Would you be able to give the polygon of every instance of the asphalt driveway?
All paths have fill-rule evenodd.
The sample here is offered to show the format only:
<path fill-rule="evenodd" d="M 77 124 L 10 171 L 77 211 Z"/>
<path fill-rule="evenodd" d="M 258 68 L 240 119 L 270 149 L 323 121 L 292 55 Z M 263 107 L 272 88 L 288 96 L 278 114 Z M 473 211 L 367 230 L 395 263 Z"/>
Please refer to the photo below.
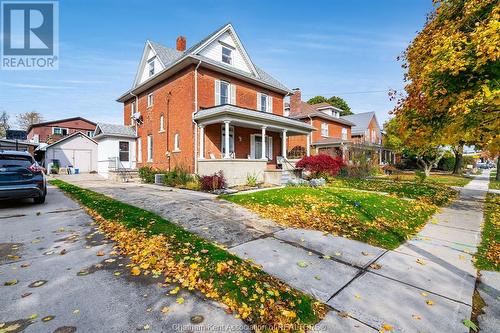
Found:
<path fill-rule="evenodd" d="M 182 291 L 175 295 L 167 293 L 176 286 L 161 286 L 162 277 L 132 277 L 129 273 L 128 260 L 112 253 L 112 245 L 97 232 L 90 217 L 75 203 L 55 188 L 50 187 L 46 203 L 42 205 L 34 205 L 30 201 L 0 202 L 0 330 L 9 328 L 13 332 L 127 332 L 144 330 L 150 332 L 207 331 L 222 327 L 233 332 L 247 331 L 242 322 L 225 313 L 219 304 L 204 299 L 202 295 Z M 185 300 L 182 305 L 175 302 L 180 296 Z"/>

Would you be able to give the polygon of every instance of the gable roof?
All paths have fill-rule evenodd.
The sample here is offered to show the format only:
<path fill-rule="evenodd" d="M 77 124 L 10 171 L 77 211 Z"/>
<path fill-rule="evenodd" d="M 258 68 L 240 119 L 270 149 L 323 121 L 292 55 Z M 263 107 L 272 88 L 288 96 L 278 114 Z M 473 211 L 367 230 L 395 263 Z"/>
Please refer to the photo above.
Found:
<path fill-rule="evenodd" d="M 290 115 L 291 118 L 299 119 L 303 119 L 311 117 L 316 117 L 332 121 L 346 125 L 352 126 L 355 124 L 348 120 L 331 116 L 322 111 L 318 111 L 317 105 L 323 103 L 319 103 L 311 105 L 305 102 L 301 101 L 299 105 L 299 112 Z M 325 104 L 335 109 L 337 109 L 327 103 Z M 326 108 L 324 107 L 319 107 L 319 109 Z"/>
<path fill-rule="evenodd" d="M 97 144 L 97 142 L 88 136 L 78 131 L 76 132 L 75 132 L 70 135 L 66 136 L 59 140 L 55 142 L 44 147 L 43 150 L 45 150 L 49 148 L 60 144 L 63 142 L 73 138 L 77 136 L 81 136 Z"/>
<path fill-rule="evenodd" d="M 68 118 L 50 121 L 42 122 L 30 125 L 27 130 L 27 133 L 29 133 L 32 128 L 36 127 L 40 127 L 50 125 L 56 123 L 71 121 L 78 120 L 84 121 L 95 126 L 97 124 L 93 122 L 86 119 L 82 117 L 70 117 L 72 118 Z"/>
<path fill-rule="evenodd" d="M 279 91 L 285 93 L 291 93 L 292 91 L 274 77 L 255 65 L 252 62 L 232 25 L 229 22 L 190 47 L 186 51 L 181 52 L 152 41 L 147 41 L 143 52 L 143 56 L 140 63 L 138 73 L 135 77 L 133 87 L 116 100 L 122 102 L 132 97 L 131 93 L 139 93 L 151 86 L 153 80 L 163 76 L 167 77 L 175 73 L 185 66 L 179 65 L 188 65 L 192 63 L 197 63 L 201 61 L 201 65 L 207 65 L 216 70 L 222 70 L 230 74 L 238 76 L 244 79 L 248 79 L 256 83 Z M 213 41 L 221 36 L 224 32 L 229 32 L 236 41 L 237 48 L 242 54 L 252 73 L 249 73 L 234 67 L 201 55 L 200 52 Z M 161 63 L 163 69 L 140 84 L 138 82 L 139 73 L 145 61 L 144 57 L 149 46 L 152 49 Z M 168 72 L 178 66 L 173 73 Z"/>
<path fill-rule="evenodd" d="M 131 138 L 135 138 L 136 136 L 134 129 L 129 126 L 115 124 L 103 123 L 98 123 L 96 127 L 95 134 L 94 138 L 98 139 L 99 137 L 110 136 L 126 137 Z"/>
<path fill-rule="evenodd" d="M 343 112 L 343 110 L 337 107 L 333 106 L 330 104 L 326 102 L 322 102 L 320 103 L 312 104 L 312 106 L 318 110 L 325 109 L 331 109 L 335 110 L 339 112 Z"/>
<path fill-rule="evenodd" d="M 380 128 L 374 112 L 364 112 L 366 113 L 361 113 L 343 116 L 341 118 L 349 121 L 355 124 L 355 125 L 352 129 L 352 133 L 353 135 L 358 134 L 363 134 L 368 127 L 373 118 L 375 118 L 376 123 L 378 128 Z"/>

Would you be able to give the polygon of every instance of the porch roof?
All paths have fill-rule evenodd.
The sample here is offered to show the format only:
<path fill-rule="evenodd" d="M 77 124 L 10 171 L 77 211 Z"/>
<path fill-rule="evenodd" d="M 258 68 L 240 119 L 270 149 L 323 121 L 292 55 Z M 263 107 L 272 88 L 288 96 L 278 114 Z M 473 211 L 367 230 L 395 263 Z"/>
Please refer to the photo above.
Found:
<path fill-rule="evenodd" d="M 343 140 L 339 138 L 324 138 L 324 139 L 317 141 L 313 142 L 312 144 L 313 146 L 332 147 L 339 147 L 343 145 L 347 145 L 352 143 L 352 141 L 348 140 Z"/>
<path fill-rule="evenodd" d="M 206 125 L 228 121 L 236 125 L 240 125 L 244 127 L 259 128 L 265 125 L 269 131 L 277 130 L 288 130 L 287 135 L 301 135 L 310 133 L 317 129 L 312 126 L 304 122 L 275 114 L 244 108 L 229 104 L 226 104 L 201 110 L 194 114 L 193 118 L 199 125 Z"/>

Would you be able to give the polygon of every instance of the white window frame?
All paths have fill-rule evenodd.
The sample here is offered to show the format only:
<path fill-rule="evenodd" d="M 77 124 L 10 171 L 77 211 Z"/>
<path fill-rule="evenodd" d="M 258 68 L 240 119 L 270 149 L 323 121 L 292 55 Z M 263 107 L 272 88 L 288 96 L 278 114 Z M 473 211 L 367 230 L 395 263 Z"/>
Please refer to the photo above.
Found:
<path fill-rule="evenodd" d="M 123 140 L 118 142 L 118 157 L 120 162 L 127 162 L 127 163 L 131 161 L 130 146 L 131 146 L 129 141 L 125 141 Z M 126 151 L 124 150 L 122 151 L 120 147 L 121 142 L 122 143 L 126 143 L 128 145 L 128 149 Z M 128 154 L 127 156 L 127 160 L 122 160 L 121 158 L 121 154 L 122 152 L 126 152 Z"/>
<path fill-rule="evenodd" d="M 148 135 L 147 138 L 147 162 L 153 162 L 153 137 L 152 135 Z"/>
<path fill-rule="evenodd" d="M 229 126 L 229 147 L 230 151 L 229 152 L 231 157 L 235 152 L 235 143 L 234 136 L 235 130 L 234 126 Z M 225 124 L 221 124 L 221 140 L 220 151 L 222 156 L 225 156 Z"/>
<path fill-rule="evenodd" d="M 341 133 L 342 137 L 341 135 L 342 140 L 347 140 L 348 138 L 348 132 L 347 128 L 343 127 L 341 131 Z"/>
<path fill-rule="evenodd" d="M 142 138 L 140 137 L 138 138 L 137 139 L 137 156 L 138 162 L 142 162 Z"/>
<path fill-rule="evenodd" d="M 33 140 L 35 143 L 39 143 L 40 139 L 40 138 L 39 134 L 34 134 L 33 136 Z"/>
<path fill-rule="evenodd" d="M 147 63 L 148 67 L 148 77 L 151 77 L 155 75 L 155 57 L 149 59 Z"/>
<path fill-rule="evenodd" d="M 93 131 L 86 131 L 86 135 L 89 137 L 93 137 L 95 132 Z"/>
<path fill-rule="evenodd" d="M 272 96 L 268 95 L 269 94 L 259 92 L 258 94 L 257 92 L 257 110 L 263 112 L 269 113 L 273 113 L 273 101 Z M 263 104 L 263 97 L 265 102 Z"/>
<path fill-rule="evenodd" d="M 154 103 L 154 97 L 153 93 L 151 93 L 147 95 L 147 105 L 148 107 L 152 107 Z"/>
<path fill-rule="evenodd" d="M 67 135 L 69 134 L 69 130 L 68 128 L 58 127 L 52 127 L 52 134 L 55 135 Z M 56 133 L 56 129 L 61 131 L 62 132 L 60 133 Z M 66 134 L 63 134 L 62 131 L 65 130 L 66 130 Z"/>
<path fill-rule="evenodd" d="M 329 127 L 328 123 L 322 122 L 321 125 L 321 136 L 324 137 L 329 137 Z"/>
<path fill-rule="evenodd" d="M 268 158 L 268 160 L 272 161 L 274 156 L 273 153 L 273 137 L 271 136 L 266 135 L 265 139 L 266 147 L 266 155 Z M 262 135 L 260 134 L 251 134 L 251 136 L 250 155 L 251 159 L 261 159 L 261 156 L 255 156 L 255 138 L 258 137 L 262 137 Z"/>
<path fill-rule="evenodd" d="M 180 134 L 178 133 L 177 132 L 174 136 L 174 150 L 172 151 L 176 152 L 180 152 L 181 151 L 180 148 Z"/>
<path fill-rule="evenodd" d="M 230 90 L 231 84 L 228 82 L 224 81 L 220 81 L 219 100 L 219 104 L 217 105 L 230 104 L 230 98 L 231 94 Z M 223 104 L 222 99 L 223 95 L 222 94 L 222 85 L 227 86 L 227 98 L 225 102 Z"/>
<path fill-rule="evenodd" d="M 160 116 L 160 127 L 159 131 L 160 133 L 165 131 L 164 126 L 164 116 L 162 113 Z"/>
<path fill-rule="evenodd" d="M 215 98 L 214 96 L 216 106 L 218 105 L 229 104 L 236 105 L 236 86 L 227 81 L 219 80 L 215 80 Z M 227 101 L 223 104 L 222 101 L 221 88 L 223 84 L 228 86 L 227 97 Z"/>
<path fill-rule="evenodd" d="M 232 56 L 233 50 L 229 47 L 222 45 L 221 46 L 221 61 L 226 64 L 232 65 L 233 63 L 233 58 Z M 229 51 L 229 55 L 225 55 L 224 52 L 224 50 L 228 50 Z M 229 62 L 224 61 L 225 58 L 228 59 Z"/>

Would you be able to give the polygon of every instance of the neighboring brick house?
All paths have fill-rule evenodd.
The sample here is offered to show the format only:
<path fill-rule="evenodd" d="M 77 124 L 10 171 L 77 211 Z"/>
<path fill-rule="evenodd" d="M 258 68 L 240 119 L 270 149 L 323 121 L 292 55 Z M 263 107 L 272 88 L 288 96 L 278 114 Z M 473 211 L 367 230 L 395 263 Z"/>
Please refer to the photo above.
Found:
<path fill-rule="evenodd" d="M 344 160 L 348 160 L 348 152 L 347 148 L 351 140 L 351 127 L 353 123 L 340 117 L 341 110 L 332 106 L 327 103 L 320 103 L 311 105 L 301 100 L 301 93 L 300 89 L 294 89 L 294 93 L 290 98 L 290 103 L 286 110 L 289 117 L 295 119 L 311 124 L 316 130 L 310 134 L 309 138 L 303 136 L 291 138 L 288 143 L 289 156 L 299 158 L 305 155 L 308 145 L 313 149 L 313 152 L 317 154 L 322 153 L 334 156 L 341 156 Z"/>
<path fill-rule="evenodd" d="M 276 168 L 286 156 L 287 138 L 299 135 L 305 136 L 314 130 L 312 126 L 303 122 L 283 116 L 285 96 L 291 93 L 289 89 L 252 62 L 231 24 L 227 24 L 186 50 L 186 38 L 181 36 L 177 38 L 175 50 L 150 41 L 146 42 L 141 61 L 132 88 L 121 96 L 118 101 L 124 103 L 124 123 L 135 127 L 137 135 L 137 163 L 139 167 L 144 165 L 169 170 L 180 168 L 203 175 L 222 170 L 230 184 L 245 183 L 248 175 L 255 175 L 261 182 L 276 178 Z"/>
<path fill-rule="evenodd" d="M 391 150 L 384 147 L 383 138 L 383 133 L 376 117 L 375 112 L 367 112 L 363 113 L 359 113 L 340 117 L 354 123 L 352 130 L 352 138 L 353 144 L 350 150 L 352 154 L 358 154 L 363 153 L 364 156 L 371 159 L 376 163 L 382 164 L 389 163 L 396 163 L 396 155 Z"/>
<path fill-rule="evenodd" d="M 38 123 L 30 126 L 27 131 L 27 140 L 34 143 L 53 143 L 63 138 L 76 132 L 80 132 L 90 137 L 93 136 L 96 125 L 97 124 L 81 117 L 72 117 L 74 118 L 69 118 L 57 120 Z"/>

